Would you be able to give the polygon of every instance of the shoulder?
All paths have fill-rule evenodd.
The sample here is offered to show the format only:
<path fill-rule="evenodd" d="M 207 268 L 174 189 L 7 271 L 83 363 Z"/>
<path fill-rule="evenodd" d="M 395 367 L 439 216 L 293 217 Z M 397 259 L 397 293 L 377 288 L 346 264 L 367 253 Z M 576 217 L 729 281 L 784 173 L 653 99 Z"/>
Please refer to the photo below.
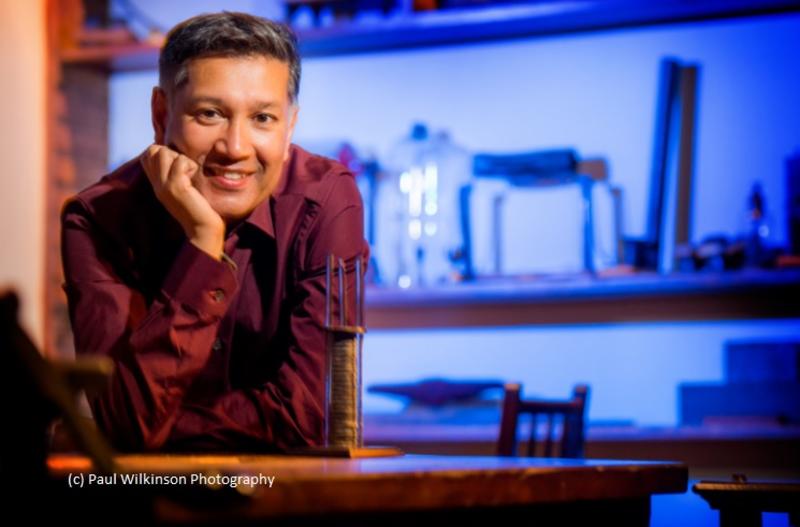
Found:
<path fill-rule="evenodd" d="M 278 202 L 285 200 L 298 206 L 299 228 L 292 231 L 295 238 L 288 244 L 294 248 L 294 261 L 298 263 L 295 269 L 298 277 L 314 276 L 325 269 L 328 256 L 332 254 L 348 259 L 360 254 L 368 254 L 368 247 L 364 239 L 363 230 L 364 215 L 361 196 L 353 174 L 349 169 L 337 161 L 312 154 L 293 144 L 291 156 L 286 167 L 286 180 L 281 191 L 283 198 L 278 195 Z"/>
<path fill-rule="evenodd" d="M 132 223 L 159 215 L 156 199 L 137 158 L 127 162 L 95 183 L 80 191 L 66 202 L 62 210 L 62 223 L 67 224 L 76 218 L 82 218 L 109 234 L 120 234 L 131 229 Z"/>
<path fill-rule="evenodd" d="M 322 156 L 311 153 L 296 145 L 292 145 L 290 155 L 284 170 L 284 180 L 280 193 L 285 194 L 300 194 L 308 201 L 325 209 L 332 207 L 337 208 L 349 206 L 361 206 L 361 198 L 352 172 L 338 161 Z"/>
<path fill-rule="evenodd" d="M 67 205 L 78 202 L 91 211 L 99 212 L 109 209 L 111 205 L 122 206 L 131 201 L 135 194 L 141 194 L 146 188 L 142 170 L 137 158 L 127 162 L 112 172 L 103 176 L 100 180 L 83 189 L 67 201 Z"/>

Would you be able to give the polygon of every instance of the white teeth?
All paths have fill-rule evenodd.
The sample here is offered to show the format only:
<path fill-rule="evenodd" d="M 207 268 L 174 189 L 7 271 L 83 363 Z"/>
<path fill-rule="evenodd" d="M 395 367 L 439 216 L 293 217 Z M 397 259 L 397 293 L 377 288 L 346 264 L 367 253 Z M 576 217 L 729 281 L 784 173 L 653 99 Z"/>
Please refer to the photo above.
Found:
<path fill-rule="evenodd" d="M 223 178 L 227 180 L 231 180 L 236 181 L 240 180 L 244 177 L 242 174 L 238 173 L 223 173 Z"/>

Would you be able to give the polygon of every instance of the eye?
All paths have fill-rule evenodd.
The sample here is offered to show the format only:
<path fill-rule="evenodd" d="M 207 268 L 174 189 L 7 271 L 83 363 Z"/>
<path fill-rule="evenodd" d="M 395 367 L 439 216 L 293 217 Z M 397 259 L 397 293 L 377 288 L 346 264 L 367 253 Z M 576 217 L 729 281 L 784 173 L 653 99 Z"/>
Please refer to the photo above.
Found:
<path fill-rule="evenodd" d="M 260 124 L 267 124 L 272 122 L 276 120 L 276 119 L 273 115 L 265 113 L 259 113 L 254 116 L 255 121 Z"/>
<path fill-rule="evenodd" d="M 196 117 L 199 121 L 204 122 L 214 122 L 222 116 L 218 110 L 211 108 L 204 108 L 196 111 Z"/>

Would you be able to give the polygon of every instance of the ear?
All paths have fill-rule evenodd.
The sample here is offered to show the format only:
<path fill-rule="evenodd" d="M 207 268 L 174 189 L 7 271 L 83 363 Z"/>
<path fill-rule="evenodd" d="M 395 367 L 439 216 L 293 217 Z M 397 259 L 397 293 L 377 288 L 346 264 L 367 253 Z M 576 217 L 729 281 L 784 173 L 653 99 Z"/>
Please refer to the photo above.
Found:
<path fill-rule="evenodd" d="M 289 159 L 290 151 L 291 144 L 294 131 L 297 120 L 299 110 L 299 106 L 293 103 L 290 109 L 290 113 L 289 124 L 287 132 L 287 137 L 284 155 L 284 162 Z"/>
<path fill-rule="evenodd" d="M 157 86 L 153 88 L 151 99 L 151 117 L 154 133 L 154 141 L 156 144 L 165 145 L 165 139 L 168 116 L 168 103 L 167 96 L 163 89 Z"/>

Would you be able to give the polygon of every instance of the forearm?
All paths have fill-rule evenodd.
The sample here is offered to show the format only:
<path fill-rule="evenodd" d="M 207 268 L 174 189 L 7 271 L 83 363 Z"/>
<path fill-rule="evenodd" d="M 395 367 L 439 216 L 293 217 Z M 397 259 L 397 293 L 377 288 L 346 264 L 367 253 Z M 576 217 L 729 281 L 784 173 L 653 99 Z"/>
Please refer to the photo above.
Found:
<path fill-rule="evenodd" d="M 263 378 L 259 384 L 226 392 L 205 404 L 185 404 L 181 406 L 168 441 L 168 448 L 180 450 L 212 449 L 217 450 L 241 449 L 258 451 L 283 450 L 294 447 L 320 445 L 324 439 L 326 336 L 317 303 L 325 300 L 321 298 L 311 297 L 301 304 L 289 320 L 291 337 L 285 350 L 272 349 L 268 352 L 286 356 L 275 371 Z"/>
<path fill-rule="evenodd" d="M 275 452 L 301 446 L 321 445 L 323 441 L 324 409 L 317 395 L 309 392 L 301 383 L 290 393 L 284 393 L 278 383 L 269 383 L 261 388 L 239 389 L 223 394 L 211 405 L 185 404 L 179 409 L 166 444 L 166 449 L 183 451 L 214 450 Z"/>
<path fill-rule="evenodd" d="M 63 243 L 66 288 L 77 354 L 94 354 L 107 356 L 115 360 L 116 370 L 107 389 L 90 402 L 99 426 L 110 436 L 117 447 L 129 450 L 158 449 L 165 441 L 187 388 L 207 360 L 221 320 L 236 289 L 236 278 L 226 264 L 215 261 L 190 243 L 184 244 L 164 281 L 161 289 L 149 303 L 143 294 L 121 279 L 114 271 L 115 258 L 90 230 L 91 226 L 81 215 L 68 213 L 64 218 Z"/>
<path fill-rule="evenodd" d="M 240 449 L 260 451 L 271 450 L 282 451 L 297 447 L 323 445 L 324 431 L 327 336 L 324 326 L 324 272 L 318 271 L 300 283 L 297 297 L 305 299 L 293 309 L 286 331 L 291 335 L 285 350 L 273 349 L 269 351 L 286 357 L 275 372 L 264 379 L 260 385 L 226 392 L 206 405 L 182 405 L 168 441 L 168 448 L 185 451 L 202 449 L 221 450 Z M 348 263 L 347 284 L 348 313 L 355 313 L 355 278 L 353 258 Z M 338 297 L 334 291 L 333 302 L 338 305 Z"/>
<path fill-rule="evenodd" d="M 126 338 L 112 346 L 89 352 L 107 354 L 115 360 L 115 371 L 105 392 L 91 400 L 93 412 L 101 429 L 109 435 L 118 448 L 134 450 L 155 450 L 160 448 L 168 437 L 177 412 L 191 383 L 207 361 L 219 324 L 218 317 L 197 317 L 177 300 L 156 301 L 144 321 Z"/>

